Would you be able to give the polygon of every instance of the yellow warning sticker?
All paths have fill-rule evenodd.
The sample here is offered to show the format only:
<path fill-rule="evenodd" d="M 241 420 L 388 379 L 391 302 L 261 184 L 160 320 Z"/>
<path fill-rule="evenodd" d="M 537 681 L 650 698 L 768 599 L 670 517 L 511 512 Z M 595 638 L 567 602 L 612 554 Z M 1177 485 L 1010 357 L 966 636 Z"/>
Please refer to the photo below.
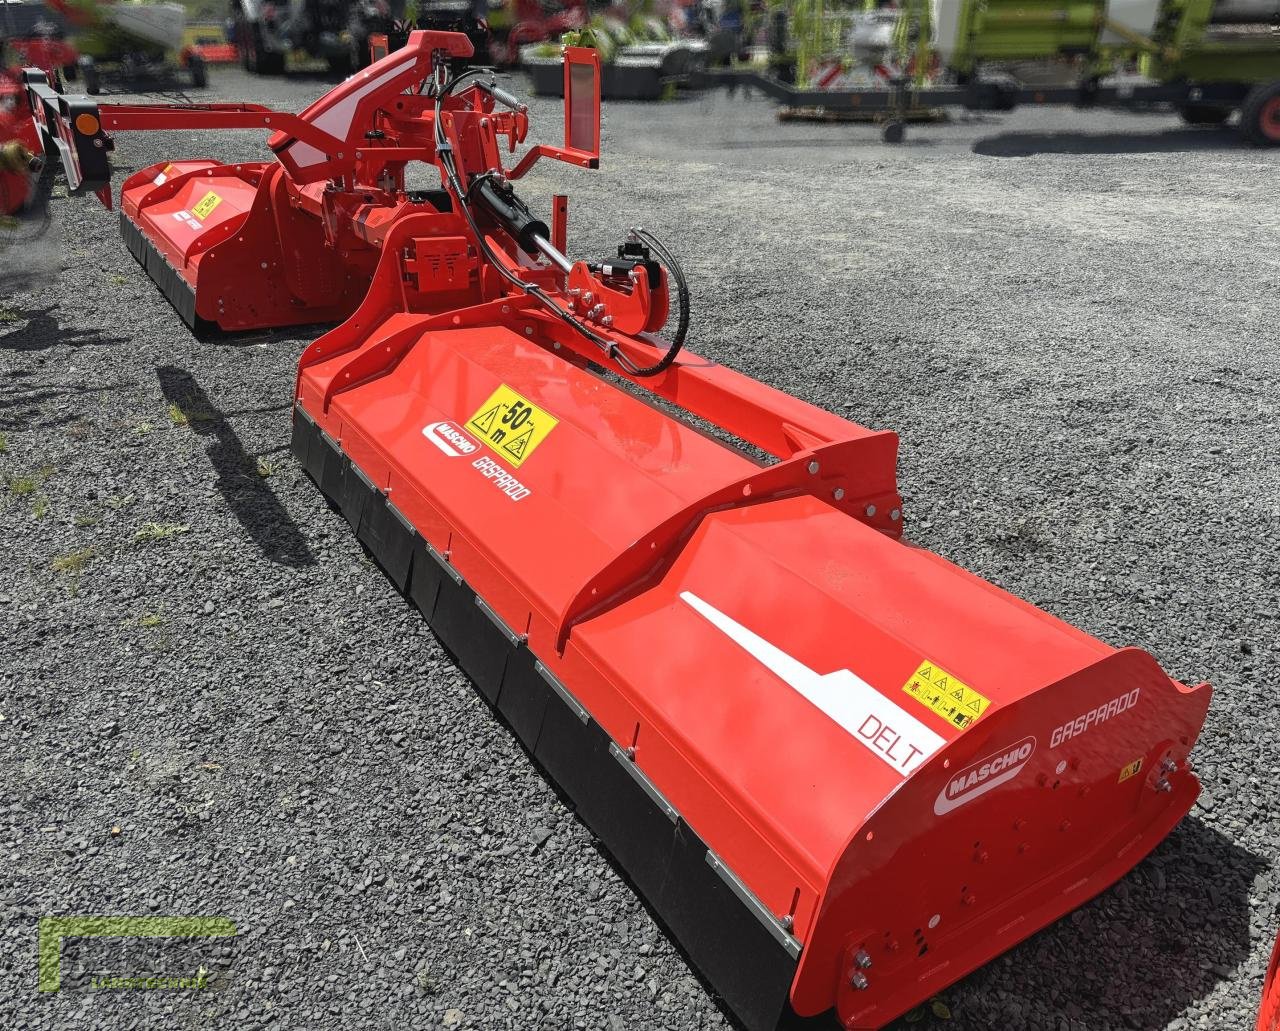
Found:
<path fill-rule="evenodd" d="M 468 422 L 467 427 L 478 435 L 483 442 L 501 458 L 518 469 L 558 424 L 558 420 L 503 384 L 493 393 Z"/>
<path fill-rule="evenodd" d="M 903 690 L 938 715 L 959 728 L 967 727 L 979 719 L 990 706 L 990 700 L 934 663 L 926 660 L 922 662 L 904 686 Z"/>
<path fill-rule="evenodd" d="M 205 194 L 203 198 L 192 207 L 191 211 L 194 217 L 203 222 L 221 202 L 222 198 L 211 190 Z"/>
<path fill-rule="evenodd" d="M 1128 779 L 1136 775 L 1141 771 L 1143 764 L 1143 758 L 1139 757 L 1122 768 L 1119 774 L 1118 783 L 1122 783 Z"/>

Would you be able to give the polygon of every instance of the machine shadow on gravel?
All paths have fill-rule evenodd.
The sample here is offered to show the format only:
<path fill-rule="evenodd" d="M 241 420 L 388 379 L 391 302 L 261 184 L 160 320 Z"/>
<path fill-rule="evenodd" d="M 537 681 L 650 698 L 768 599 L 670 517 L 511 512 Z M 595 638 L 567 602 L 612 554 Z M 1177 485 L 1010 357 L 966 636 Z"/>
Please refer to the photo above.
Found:
<path fill-rule="evenodd" d="M 1096 134 L 1071 132 L 1051 133 L 1010 132 L 980 139 L 973 144 L 972 153 L 982 156 L 1003 157 L 1025 157 L 1050 154 L 1084 155 L 1166 154 L 1225 150 L 1238 151 L 1247 148 L 1234 128 L 1226 127 L 1176 129 L 1150 133 L 1131 133 L 1113 132 Z"/>
<path fill-rule="evenodd" d="M 0 334 L 0 350 L 19 352 L 32 352 L 58 347 L 112 346 L 127 342 L 126 338 L 104 335 L 99 329 L 60 325 L 54 314 L 58 309 L 53 305 L 37 309 L 8 308 L 8 312 L 17 327 Z"/>
<path fill-rule="evenodd" d="M 314 564 L 315 560 L 297 525 L 271 489 L 257 471 L 255 459 L 247 452 L 223 411 L 215 407 L 204 390 L 187 370 L 163 365 L 156 370 L 165 399 L 184 415 L 193 431 L 209 440 L 208 455 L 217 475 L 217 486 L 237 520 L 266 557 L 276 563 L 296 568 Z"/>
<path fill-rule="evenodd" d="M 964 1025 L 965 998 L 1004 1000 L 1010 1015 L 1040 1012 L 1046 1000 L 1068 998 L 1078 1010 L 1069 1026 L 1093 1031 L 1113 1031 L 1116 1027 L 1165 1028 L 1194 1003 L 1233 975 L 1233 969 L 1249 959 L 1251 908 L 1249 898 L 1255 879 L 1269 864 L 1192 815 L 1187 817 L 1153 853 L 1116 885 L 1007 953 L 1010 963 L 994 962 L 979 969 L 946 993 Z M 904 1025 L 901 1020 L 890 1027 L 894 1031 Z"/>

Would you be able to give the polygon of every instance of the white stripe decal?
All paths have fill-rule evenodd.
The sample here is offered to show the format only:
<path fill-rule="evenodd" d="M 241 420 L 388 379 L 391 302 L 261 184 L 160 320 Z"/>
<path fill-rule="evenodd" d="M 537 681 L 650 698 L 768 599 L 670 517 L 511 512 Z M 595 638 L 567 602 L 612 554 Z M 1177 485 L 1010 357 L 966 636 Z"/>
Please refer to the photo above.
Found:
<path fill-rule="evenodd" d="M 902 776 L 908 775 L 946 744 L 945 739 L 905 711 L 851 671 L 844 669 L 825 674 L 819 674 L 692 593 L 681 592 L 681 599 L 773 673 L 785 682 Z"/>

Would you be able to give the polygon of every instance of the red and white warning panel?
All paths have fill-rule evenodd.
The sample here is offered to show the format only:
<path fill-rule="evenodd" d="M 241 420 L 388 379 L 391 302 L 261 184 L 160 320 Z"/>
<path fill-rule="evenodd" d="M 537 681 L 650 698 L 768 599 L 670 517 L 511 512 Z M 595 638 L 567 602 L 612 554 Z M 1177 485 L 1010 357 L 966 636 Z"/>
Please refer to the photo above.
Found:
<path fill-rule="evenodd" d="M 738 965 L 748 978 L 721 969 L 714 979 L 750 1028 L 774 1027 L 788 1010 L 806 1016 L 833 1011 L 845 1028 L 877 1028 L 1094 895 L 1126 872 L 1184 815 L 1199 791 L 1186 759 L 1204 718 L 1210 692 L 1171 681 L 1145 652 L 1113 649 L 927 552 L 910 546 L 824 497 L 795 490 L 737 504 L 701 504 L 763 470 L 743 455 L 504 327 L 423 332 L 390 372 L 338 390 L 334 384 L 389 338 L 405 339 L 415 317 L 398 315 L 360 349 L 305 367 L 299 385 L 300 418 L 345 459 L 508 632 L 507 643 L 546 676 L 522 678 L 513 656 L 494 675 L 490 700 L 517 713 L 546 683 L 562 686 L 600 739 L 555 748 L 549 701 L 523 737 L 689 948 L 703 969 Z M 716 908 L 681 894 L 674 877 L 692 866 L 689 849 L 757 928 L 753 940 Z M 627 767 L 651 792 L 640 814 L 598 787 L 601 763 Z M 598 572 L 639 549 L 643 574 L 582 603 L 583 584 L 611 582 Z M 659 543 L 648 530 L 691 510 L 684 531 Z M 429 616 L 437 627 L 457 618 L 438 595 Z M 301 451 L 323 486 L 325 462 L 306 444 Z M 850 438 L 869 432 L 845 423 Z"/>

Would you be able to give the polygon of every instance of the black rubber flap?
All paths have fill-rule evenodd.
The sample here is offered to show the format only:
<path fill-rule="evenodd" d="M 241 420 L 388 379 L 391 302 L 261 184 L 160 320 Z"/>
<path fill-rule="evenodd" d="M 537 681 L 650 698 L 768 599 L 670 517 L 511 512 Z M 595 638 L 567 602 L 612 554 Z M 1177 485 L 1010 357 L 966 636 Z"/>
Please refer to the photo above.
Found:
<path fill-rule="evenodd" d="M 836 1026 L 829 1013 L 817 1022 L 795 1018 L 787 999 L 797 962 L 759 908 L 724 868 L 712 863 L 705 845 L 642 772 L 643 741 L 636 762 L 589 715 L 567 687 L 542 668 L 521 637 L 483 606 L 442 555 L 436 554 L 343 454 L 299 407 L 295 412 L 292 448 L 307 472 L 340 509 L 399 589 L 407 593 L 460 665 L 577 810 L 578 816 L 600 839 L 688 956 L 748 1031 Z"/>

